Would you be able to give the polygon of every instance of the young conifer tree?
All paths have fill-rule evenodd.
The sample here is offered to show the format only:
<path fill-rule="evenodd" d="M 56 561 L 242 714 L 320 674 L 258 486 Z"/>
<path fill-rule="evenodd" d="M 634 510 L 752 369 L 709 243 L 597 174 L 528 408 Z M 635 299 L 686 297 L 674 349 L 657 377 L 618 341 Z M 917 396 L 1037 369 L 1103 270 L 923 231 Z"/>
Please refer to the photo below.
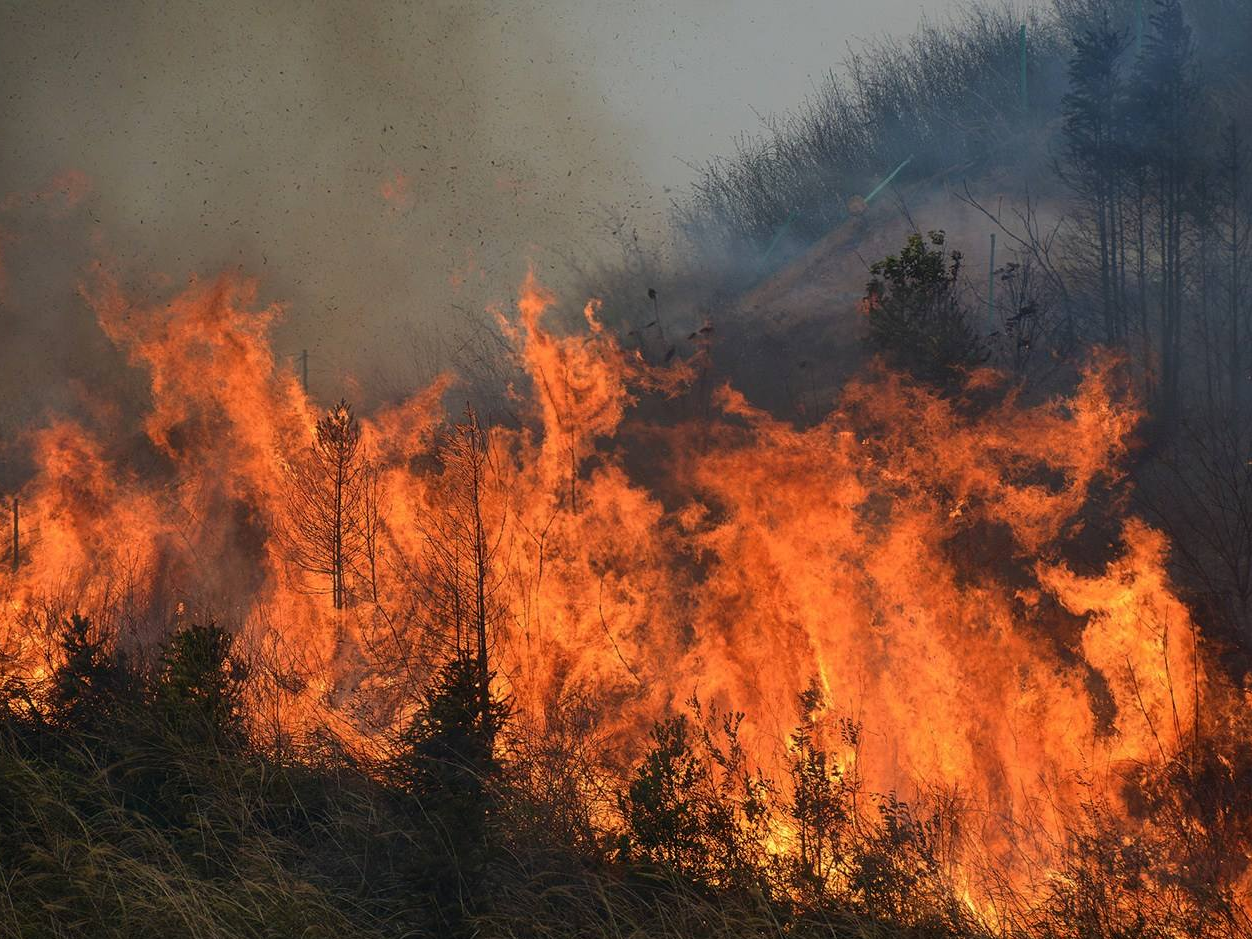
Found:
<path fill-rule="evenodd" d="M 377 541 L 380 522 L 378 511 L 378 474 L 363 445 L 361 427 L 347 401 L 342 400 L 318 420 L 309 450 L 289 464 L 287 503 L 284 534 L 296 566 L 328 585 L 334 609 L 344 609 L 360 592 L 376 599 Z"/>

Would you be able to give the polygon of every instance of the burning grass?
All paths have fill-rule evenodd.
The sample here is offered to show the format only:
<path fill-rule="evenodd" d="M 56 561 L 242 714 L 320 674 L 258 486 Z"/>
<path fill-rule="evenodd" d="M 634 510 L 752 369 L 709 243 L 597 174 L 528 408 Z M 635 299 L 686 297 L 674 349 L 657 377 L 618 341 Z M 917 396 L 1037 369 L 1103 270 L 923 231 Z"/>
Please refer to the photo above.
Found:
<path fill-rule="evenodd" d="M 164 307 L 137 309 L 105 278 L 91 294 L 103 329 L 150 379 L 150 402 L 138 419 L 101 407 L 95 425 L 58 420 L 30 436 L 37 469 L 19 494 L 29 523 L 18 569 L 1 580 L 0 651 L 21 695 L 5 765 L 13 781 L 5 915 L 22 929 L 64 934 L 82 923 L 240 934 L 399 934 L 431 927 L 426 893 L 494 935 L 762 935 L 887 929 L 1039 935 L 1235 935 L 1247 931 L 1249 822 L 1238 794 L 1248 777 L 1247 710 L 1167 578 L 1165 537 L 1127 512 L 1123 471 L 1139 412 L 1114 357 L 1096 356 L 1067 396 L 1028 405 L 987 369 L 950 394 L 881 369 L 852 382 L 827 420 L 803 430 L 759 410 L 733 388 L 705 388 L 698 359 L 653 366 L 623 349 L 588 306 L 586 331 L 556 336 L 542 322 L 551 297 L 530 281 L 505 329 L 527 383 L 514 389 L 523 420 L 507 427 L 448 421 L 439 406 L 449 381 L 368 417 L 337 409 L 325 419 L 270 351 L 266 331 L 278 311 L 252 311 L 249 286 L 229 280 L 194 285 Z M 91 615 L 115 652 L 143 658 L 159 639 L 213 619 L 229 627 L 240 675 L 241 751 L 187 754 L 164 724 L 157 750 L 136 755 L 111 735 L 107 759 L 56 711 L 52 688 L 68 666 L 59 625 L 74 611 Z M 504 765 L 487 854 L 475 860 L 475 898 L 403 866 L 443 844 L 384 771 L 410 726 L 432 727 L 426 691 L 448 661 L 472 661 L 511 713 L 488 756 Z M 130 802 L 128 768 L 150 762 L 178 781 L 183 821 L 173 827 Z M 323 447 L 318 434 L 335 422 L 352 447 Z M 160 700 L 160 666 L 138 696 Z"/>

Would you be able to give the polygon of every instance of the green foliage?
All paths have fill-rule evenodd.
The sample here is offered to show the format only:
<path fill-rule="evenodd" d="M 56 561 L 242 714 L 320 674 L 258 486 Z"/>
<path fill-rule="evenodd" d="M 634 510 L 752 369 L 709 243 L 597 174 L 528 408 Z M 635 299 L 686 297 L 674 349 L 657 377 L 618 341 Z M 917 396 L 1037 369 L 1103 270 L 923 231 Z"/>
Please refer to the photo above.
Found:
<path fill-rule="evenodd" d="M 695 724 L 684 714 L 656 723 L 652 733 L 653 743 L 618 802 L 626 827 L 619 850 L 624 858 L 657 866 L 689 881 L 717 889 L 767 894 L 765 838 L 771 788 L 766 779 L 751 767 L 740 738 L 741 713 L 706 713 L 695 697 L 689 704 Z"/>
<path fill-rule="evenodd" d="M 864 305 L 868 319 L 870 340 L 893 366 L 905 369 L 919 379 L 944 386 L 954 383 L 963 372 L 986 361 L 989 352 L 971 324 L 971 317 L 963 303 L 960 285 L 962 257 L 959 252 L 946 252 L 944 231 L 931 231 L 925 239 L 919 234 L 912 234 L 901 251 L 871 265 L 872 280 L 867 284 Z"/>
<path fill-rule="evenodd" d="M 155 703 L 160 713 L 184 734 L 221 744 L 238 743 L 243 739 L 243 688 L 246 672 L 242 665 L 231 658 L 234 637 L 216 624 L 203 626 L 192 624 L 177 631 L 163 648 L 155 692 Z"/>
<path fill-rule="evenodd" d="M 787 860 L 789 879 L 795 883 L 801 897 L 815 907 L 822 907 L 831 895 L 853 849 L 856 799 L 860 782 L 834 765 L 820 743 L 818 715 L 824 704 L 820 690 L 813 682 L 798 698 L 801 721 L 793 733 L 789 771 L 792 795 L 787 810 L 796 830 L 797 852 Z M 854 750 L 859 742 L 859 727 L 846 719 L 840 726 L 842 740 Z"/>
<path fill-rule="evenodd" d="M 508 705 L 490 693 L 491 675 L 484 672 L 478 659 L 461 653 L 444 664 L 424 694 L 422 703 L 399 743 L 388 770 L 394 785 L 407 796 L 407 808 L 422 832 L 421 849 L 412 855 L 408 876 L 417 893 L 431 897 L 430 915 L 450 932 L 464 931 L 464 915 L 476 907 L 484 887 L 492 843 L 492 811 L 503 768 L 497 752 L 497 737 L 509 715 Z"/>
<path fill-rule="evenodd" d="M 118 717 L 121 709 L 138 701 L 140 694 L 138 679 L 126 658 L 117 648 L 111 636 L 84 617 L 74 614 L 63 626 L 59 636 L 61 662 L 53 672 L 48 697 L 50 718 L 63 726 L 91 732 L 99 730 Z"/>

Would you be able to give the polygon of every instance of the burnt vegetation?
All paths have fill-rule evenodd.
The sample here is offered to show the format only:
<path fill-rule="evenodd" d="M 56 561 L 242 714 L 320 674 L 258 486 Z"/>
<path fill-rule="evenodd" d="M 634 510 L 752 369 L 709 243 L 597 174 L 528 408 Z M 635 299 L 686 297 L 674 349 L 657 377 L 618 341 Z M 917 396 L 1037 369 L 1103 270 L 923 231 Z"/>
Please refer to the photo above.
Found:
<path fill-rule="evenodd" d="M 318 420 L 310 447 L 289 464 L 284 534 L 295 566 L 310 577 L 309 589 L 331 594 L 334 609 L 343 609 L 356 598 L 376 599 L 377 544 L 379 523 L 377 493 L 377 474 L 361 438 L 362 432 L 349 404 L 342 400 Z"/>

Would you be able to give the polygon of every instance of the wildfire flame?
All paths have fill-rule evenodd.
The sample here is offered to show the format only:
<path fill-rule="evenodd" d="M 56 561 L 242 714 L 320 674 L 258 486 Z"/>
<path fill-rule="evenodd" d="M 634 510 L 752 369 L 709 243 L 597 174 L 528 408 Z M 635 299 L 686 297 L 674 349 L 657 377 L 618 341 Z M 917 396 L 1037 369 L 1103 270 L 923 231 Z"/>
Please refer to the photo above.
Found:
<path fill-rule="evenodd" d="M 699 357 L 659 368 L 623 348 L 588 305 L 585 332 L 557 336 L 542 324 L 553 297 L 529 278 L 504 330 L 527 377 L 521 425 L 488 428 L 480 512 L 489 537 L 497 677 L 525 720 L 544 727 L 570 699 L 592 702 L 607 754 L 637 754 L 650 724 L 692 695 L 746 712 L 745 733 L 763 766 L 778 768 L 796 720 L 795 693 L 816 679 L 830 714 L 855 714 L 864 729 L 855 753 L 832 737 L 826 745 L 878 792 L 953 792 L 971 809 L 959 865 L 972 904 L 994 915 L 976 872 L 994 866 L 1022 892 L 1051 875 L 1069 817 L 1099 793 L 1134 831 L 1152 824 L 1124 799 L 1119 781 L 1135 768 L 1172 761 L 1199 735 L 1229 732 L 1238 696 L 1220 676 L 1166 574 L 1167 543 L 1161 534 L 1124 511 L 1122 470 L 1139 414 L 1111 356 L 1092 361 L 1071 397 L 1026 404 L 988 370 L 972 376 L 964 396 L 945 397 L 880 368 L 850 384 L 824 422 L 802 429 L 762 411 L 731 387 L 701 390 Z M 20 569 L 1 578 L 0 647 L 30 671 L 50 666 L 49 629 L 75 609 L 137 632 L 198 615 L 231 624 L 271 667 L 274 701 L 256 705 L 290 733 L 329 720 L 364 742 L 400 718 L 406 691 L 447 640 L 416 584 L 440 576 L 432 550 L 454 481 L 441 449 L 450 420 L 441 409 L 451 378 L 361 420 L 363 445 L 376 469 L 380 540 L 370 588 L 336 611 L 319 585 L 292 565 L 281 535 L 289 464 L 308 449 L 320 411 L 268 345 L 278 308 L 254 310 L 255 285 L 229 278 L 193 284 L 166 306 L 136 309 L 106 276 L 89 294 L 103 330 L 150 379 L 150 402 L 138 431 L 106 409 L 95 427 L 60 419 L 30 435 L 36 470 L 19 495 L 29 526 Z"/>

